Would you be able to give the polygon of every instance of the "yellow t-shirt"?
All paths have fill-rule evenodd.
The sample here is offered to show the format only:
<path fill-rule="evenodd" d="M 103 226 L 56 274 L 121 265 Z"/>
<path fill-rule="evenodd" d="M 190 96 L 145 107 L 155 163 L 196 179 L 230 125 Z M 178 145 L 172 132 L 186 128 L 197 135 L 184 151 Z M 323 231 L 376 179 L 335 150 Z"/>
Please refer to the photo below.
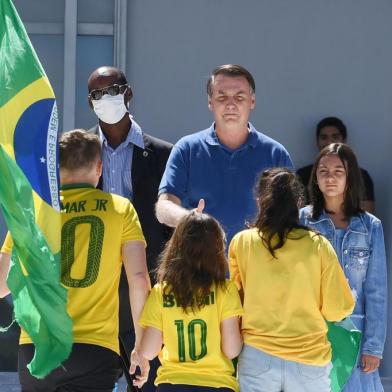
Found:
<path fill-rule="evenodd" d="M 242 307 L 237 289 L 233 282 L 227 281 L 224 288 L 213 286 L 203 308 L 185 313 L 181 307 L 177 305 L 173 295 L 163 295 L 163 284 L 156 284 L 152 290 L 145 305 L 140 322 L 141 327 L 153 327 L 163 332 L 164 347 L 160 355 L 162 365 L 158 370 L 155 384 L 167 383 L 217 387 L 226 387 L 238 392 L 238 385 L 234 375 L 233 363 L 221 351 L 220 323 L 227 318 L 242 315 Z"/>
<path fill-rule="evenodd" d="M 323 366 L 331 361 L 331 350 L 327 335 L 327 326 L 325 320 L 338 321 L 350 315 L 354 307 L 354 300 L 349 286 L 333 249 L 329 242 L 323 236 L 301 229 L 293 230 L 282 248 L 275 252 L 277 259 L 274 259 L 262 242 L 256 229 L 250 229 L 238 233 L 231 242 L 229 252 L 230 276 L 244 293 L 244 313 L 242 321 L 242 331 L 245 343 L 251 346 L 283 359 L 302 363 Z"/>
<path fill-rule="evenodd" d="M 61 264 L 61 282 L 67 289 L 67 310 L 73 322 L 73 342 L 78 343 L 84 343 L 98 345 L 119 352 L 118 341 L 118 287 L 122 263 L 121 252 L 122 245 L 127 242 L 136 240 L 145 242 L 138 217 L 136 211 L 128 200 L 119 196 L 103 192 L 85 184 L 77 184 L 70 186 L 63 186 L 60 193 L 62 209 L 61 214 L 62 223 L 61 242 L 62 259 Z M 9 254 L 12 249 L 12 238 L 8 235 L 1 251 Z M 31 343 L 29 336 L 22 330 L 20 340 L 20 344 Z"/>

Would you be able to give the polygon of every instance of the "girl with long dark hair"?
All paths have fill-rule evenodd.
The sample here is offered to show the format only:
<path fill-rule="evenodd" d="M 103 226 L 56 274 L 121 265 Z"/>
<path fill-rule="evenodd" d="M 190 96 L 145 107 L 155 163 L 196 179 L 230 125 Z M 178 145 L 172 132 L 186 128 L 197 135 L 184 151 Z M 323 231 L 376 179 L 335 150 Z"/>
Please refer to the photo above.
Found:
<path fill-rule="evenodd" d="M 237 288 L 233 283 L 226 280 L 227 259 L 225 255 L 224 236 L 223 230 L 215 219 L 204 213 L 192 212 L 181 220 L 162 254 L 157 274 L 158 284 L 153 288 L 147 301 L 141 319 L 141 325 L 145 328 L 140 350 L 146 358 L 153 359 L 161 350 L 164 343 L 160 358 L 162 365 L 158 370 L 155 382 L 158 392 L 185 392 L 210 391 L 221 392 L 238 391 L 238 384 L 234 376 L 234 369 L 231 359 L 239 355 L 242 347 L 242 341 L 239 325 L 239 318 L 242 314 L 242 308 Z"/>
<path fill-rule="evenodd" d="M 349 146 L 341 143 L 335 143 L 327 146 L 320 152 L 314 165 L 311 177 L 311 205 L 301 209 L 301 221 L 326 236 L 335 249 L 356 300 L 355 309 L 351 317 L 357 328 L 363 332 L 361 352 L 357 364 L 343 390 L 345 392 L 379 392 L 383 390 L 378 371 L 379 364 L 382 357 L 386 335 L 387 319 L 387 275 L 384 239 L 382 226 L 379 219 L 361 209 L 360 204 L 362 188 L 360 171 L 355 155 Z"/>
<path fill-rule="evenodd" d="M 244 313 L 241 326 L 244 342 L 244 346 L 239 358 L 239 366 L 238 370 L 240 389 L 245 392 L 327 392 L 331 391 L 329 375 L 331 367 L 331 348 L 327 336 L 327 326 L 325 320 L 338 321 L 351 314 L 355 303 L 333 248 L 326 239 L 300 224 L 298 206 L 301 202 L 302 192 L 295 175 L 290 170 L 276 168 L 263 172 L 256 189 L 256 195 L 259 207 L 259 214 L 253 228 L 238 233 L 231 242 L 229 251 L 230 275 L 242 292 Z"/>

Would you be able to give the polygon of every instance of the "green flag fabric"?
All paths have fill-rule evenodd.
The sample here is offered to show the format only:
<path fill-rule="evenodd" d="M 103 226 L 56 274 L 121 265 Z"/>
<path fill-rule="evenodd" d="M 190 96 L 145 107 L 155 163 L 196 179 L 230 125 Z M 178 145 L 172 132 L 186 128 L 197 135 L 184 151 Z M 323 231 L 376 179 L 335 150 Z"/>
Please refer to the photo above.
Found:
<path fill-rule="evenodd" d="M 346 383 L 356 363 L 360 348 L 362 335 L 349 318 L 337 323 L 328 322 L 328 335 L 327 335 L 332 347 L 332 363 L 333 367 L 330 374 L 332 392 L 340 392 Z"/>
<path fill-rule="evenodd" d="M 60 255 L 61 227 L 58 170 L 57 128 L 57 109 L 53 91 L 11 0 L 0 0 L 0 206 L 13 240 L 11 265 L 7 280 L 13 298 L 15 318 L 31 339 L 35 346 L 35 355 L 28 367 L 32 375 L 42 378 L 68 358 L 72 347 L 72 322 L 66 310 L 67 295 L 66 290 L 60 283 Z"/>

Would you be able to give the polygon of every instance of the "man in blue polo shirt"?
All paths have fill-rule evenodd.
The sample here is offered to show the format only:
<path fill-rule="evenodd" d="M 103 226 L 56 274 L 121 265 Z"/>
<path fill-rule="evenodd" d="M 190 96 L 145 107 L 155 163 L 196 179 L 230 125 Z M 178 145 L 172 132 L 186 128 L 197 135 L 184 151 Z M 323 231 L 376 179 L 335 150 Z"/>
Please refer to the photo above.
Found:
<path fill-rule="evenodd" d="M 255 83 L 251 73 L 241 66 L 229 64 L 220 66 L 214 70 L 207 83 L 208 105 L 214 116 L 215 122 L 207 129 L 180 139 L 174 147 L 169 158 L 159 189 L 159 196 L 156 208 L 157 217 L 160 222 L 172 227 L 176 226 L 179 220 L 193 209 L 204 210 L 219 220 L 225 229 L 228 242 L 238 232 L 245 228 L 246 222 L 254 219 L 256 211 L 253 189 L 258 176 L 263 170 L 273 167 L 293 167 L 289 154 L 282 145 L 265 135 L 257 131 L 249 121 L 249 116 L 255 105 Z"/>

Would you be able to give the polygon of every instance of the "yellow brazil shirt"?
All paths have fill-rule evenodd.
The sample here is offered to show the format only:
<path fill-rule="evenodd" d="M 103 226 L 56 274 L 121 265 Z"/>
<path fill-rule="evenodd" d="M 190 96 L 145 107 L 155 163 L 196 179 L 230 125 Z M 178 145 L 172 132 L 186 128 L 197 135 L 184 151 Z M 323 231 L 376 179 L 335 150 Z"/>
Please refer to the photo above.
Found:
<path fill-rule="evenodd" d="M 150 294 L 144 308 L 140 322 L 142 327 L 153 327 L 163 332 L 164 347 L 160 355 L 162 365 L 158 370 L 155 384 L 167 383 L 229 388 L 238 392 L 238 385 L 234 375 L 233 363 L 221 351 L 220 323 L 227 318 L 242 315 L 242 308 L 238 292 L 233 282 L 227 281 L 224 287 L 214 285 L 205 301 L 205 306 L 199 310 L 184 312 L 182 308 L 176 304 L 174 296 L 170 295 L 163 295 L 163 284 L 156 284 Z"/>
<path fill-rule="evenodd" d="M 273 258 L 260 239 L 257 229 L 250 229 L 238 233 L 231 242 L 229 252 L 230 276 L 244 293 L 244 313 L 242 321 L 242 331 L 245 343 L 280 358 L 307 364 L 324 365 L 331 361 L 331 350 L 327 335 L 327 326 L 325 320 L 336 321 L 343 319 L 352 313 L 354 302 L 349 286 L 333 249 L 329 242 L 323 236 L 301 229 L 293 230 L 282 248 L 276 251 L 277 260 Z"/>
<path fill-rule="evenodd" d="M 62 210 L 61 215 L 62 224 L 61 241 L 62 260 L 61 265 L 61 282 L 67 289 L 67 310 L 73 322 L 73 342 L 98 345 L 119 352 L 118 341 L 118 287 L 122 263 L 121 248 L 125 242 L 136 240 L 145 242 L 137 214 L 130 202 L 125 198 L 98 190 L 87 184 L 75 184 L 71 186 L 63 186 L 60 193 Z M 1 251 L 10 253 L 13 244 L 8 235 Z M 20 343 L 31 343 L 29 336 L 22 330 L 20 339 Z"/>

